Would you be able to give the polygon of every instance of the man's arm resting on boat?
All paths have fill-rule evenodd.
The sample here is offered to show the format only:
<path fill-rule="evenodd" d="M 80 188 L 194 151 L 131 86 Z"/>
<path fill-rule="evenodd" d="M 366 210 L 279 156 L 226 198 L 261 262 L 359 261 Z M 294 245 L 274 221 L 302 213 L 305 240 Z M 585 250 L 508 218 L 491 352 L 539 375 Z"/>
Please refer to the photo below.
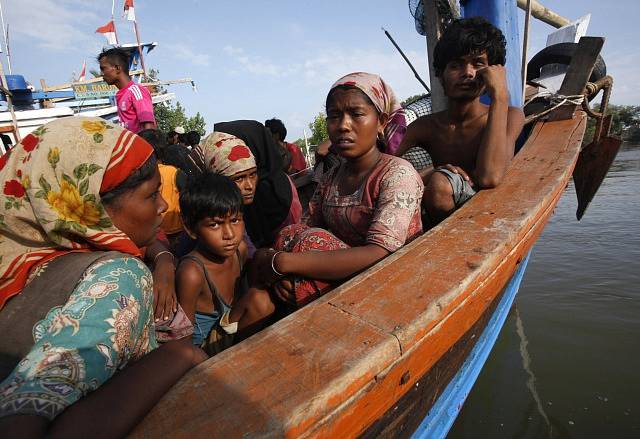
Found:
<path fill-rule="evenodd" d="M 115 375 L 102 386 L 90 394 L 69 407 L 50 423 L 46 418 L 35 415 L 13 415 L 0 419 L 0 429 L 5 437 L 36 438 L 46 436 L 52 438 L 89 437 L 97 435 L 103 437 L 123 437 L 135 427 L 168 390 L 190 369 L 208 358 L 204 352 L 191 344 L 191 338 L 166 343 Z M 99 425 L 100 431 L 96 431 Z"/>
<path fill-rule="evenodd" d="M 390 254 L 388 250 L 375 244 L 369 244 L 362 246 L 321 252 L 313 251 L 298 253 L 291 253 L 283 252 L 278 254 L 273 262 L 277 271 L 284 274 L 294 274 L 312 279 L 339 280 L 346 278 L 369 267 Z"/>
<path fill-rule="evenodd" d="M 509 94 L 506 83 L 506 72 L 504 66 L 498 65 L 492 65 L 478 71 L 484 83 L 491 102 L 486 126 L 483 133 L 476 162 L 475 173 L 475 178 L 478 188 L 492 188 L 497 186 L 502 180 L 514 155 L 515 144 L 524 124 L 524 114 L 522 109 L 508 106 Z"/>

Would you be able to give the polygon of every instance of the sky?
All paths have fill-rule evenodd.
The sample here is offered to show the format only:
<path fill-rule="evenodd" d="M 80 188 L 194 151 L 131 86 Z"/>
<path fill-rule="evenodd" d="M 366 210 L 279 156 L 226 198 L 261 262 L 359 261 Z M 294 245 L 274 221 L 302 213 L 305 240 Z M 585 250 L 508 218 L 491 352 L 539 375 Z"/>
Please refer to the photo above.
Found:
<path fill-rule="evenodd" d="M 289 132 L 287 140 L 292 141 L 303 136 L 303 130 L 323 108 L 329 86 L 343 75 L 357 70 L 380 74 L 391 86 L 400 100 L 425 91 L 383 33 L 381 27 L 389 31 L 425 80 L 429 84 L 425 38 L 417 33 L 406 0 L 279 0 L 171 0 L 134 0 L 142 41 L 155 41 L 159 46 L 145 58 L 146 66 L 158 69 L 162 80 L 190 77 L 197 83 L 197 93 L 187 84 L 169 86 L 190 115 L 200 112 L 207 122 L 207 132 L 211 131 L 215 122 L 239 119 L 263 120 L 273 117 L 282 118 Z M 111 0 L 0 0 L 9 29 L 12 72 L 23 75 L 38 88 L 42 77 L 48 85 L 68 82 L 86 58 L 88 69 L 97 69 L 95 58 L 105 43 L 105 38 L 94 30 L 107 23 L 111 15 Z M 608 2 L 600 0 L 544 0 L 544 5 L 572 21 L 588 13 L 592 14 L 588 34 L 606 37 L 602 55 L 615 82 L 611 103 L 640 106 L 640 88 L 635 80 L 640 77 L 640 27 L 637 20 L 640 15 L 640 0 L 624 0 Z M 533 19 L 528 58 L 544 47 L 547 34 L 555 29 Z M 116 23 L 120 40 L 135 41 L 131 23 L 122 19 L 123 0 L 116 0 Z M 6 71 L 7 61 L 3 53 L 1 58 Z M 519 11 L 521 23 L 525 14 Z"/>

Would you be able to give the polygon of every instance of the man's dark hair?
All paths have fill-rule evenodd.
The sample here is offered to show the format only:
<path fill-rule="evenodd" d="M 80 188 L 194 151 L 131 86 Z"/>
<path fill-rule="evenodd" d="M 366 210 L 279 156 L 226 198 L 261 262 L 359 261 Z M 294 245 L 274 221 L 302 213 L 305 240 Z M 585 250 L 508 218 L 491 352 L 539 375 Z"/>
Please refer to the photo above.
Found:
<path fill-rule="evenodd" d="M 437 77 L 441 76 L 447 64 L 451 61 L 466 56 L 480 54 L 486 50 L 489 65 L 505 64 L 506 56 L 506 41 L 502 31 L 482 17 L 471 17 L 453 21 L 445 30 L 434 48 L 434 57 L 433 64 Z"/>
<path fill-rule="evenodd" d="M 275 118 L 271 118 L 273 119 L 266 120 L 264 124 L 271 132 L 278 135 L 280 141 L 284 141 L 287 135 L 287 131 L 285 126 L 281 120 Z"/>
<path fill-rule="evenodd" d="M 201 220 L 208 217 L 223 217 L 241 212 L 243 204 L 243 198 L 240 190 L 234 182 L 229 178 L 220 174 L 210 172 L 206 172 L 194 179 L 180 194 L 179 202 L 183 220 L 186 226 L 193 229 L 197 224 Z"/>
<path fill-rule="evenodd" d="M 157 163 L 156 156 L 152 154 L 142 166 L 133 172 L 121 183 L 116 187 L 105 193 L 100 194 L 101 202 L 106 205 L 113 206 L 117 206 L 117 201 L 120 196 L 135 189 L 143 183 L 153 178 L 157 170 Z"/>
<path fill-rule="evenodd" d="M 112 48 L 110 49 L 104 50 L 99 54 L 97 58 L 99 63 L 102 58 L 106 58 L 107 62 L 114 66 L 118 65 L 128 76 L 129 72 L 130 58 L 127 52 L 119 48 Z"/>
<path fill-rule="evenodd" d="M 186 133 L 186 140 L 188 144 L 189 145 L 193 147 L 194 146 L 198 145 L 200 142 L 201 137 L 199 133 L 196 131 L 190 131 Z"/>

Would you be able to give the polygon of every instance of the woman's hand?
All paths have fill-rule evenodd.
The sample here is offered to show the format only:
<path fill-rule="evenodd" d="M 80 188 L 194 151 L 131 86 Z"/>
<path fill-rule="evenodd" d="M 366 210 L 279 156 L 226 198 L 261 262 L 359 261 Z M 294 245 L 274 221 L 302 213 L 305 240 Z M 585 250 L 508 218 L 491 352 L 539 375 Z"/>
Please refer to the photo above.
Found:
<path fill-rule="evenodd" d="M 263 249 L 265 248 L 256 250 L 256 251 L 249 267 L 249 279 L 252 286 L 270 286 L 280 278 L 281 274 L 275 272 L 274 269 L 276 262 L 277 257 L 276 254 L 277 252 L 273 249 Z"/>
<path fill-rule="evenodd" d="M 169 253 L 159 255 L 156 259 L 153 274 L 153 279 L 154 283 L 153 287 L 154 295 L 154 313 L 155 321 L 165 321 L 172 317 L 177 310 L 177 302 L 175 288 L 175 269 L 173 256 Z"/>
<path fill-rule="evenodd" d="M 296 305 L 296 300 L 294 282 L 290 279 L 284 278 L 274 283 L 273 291 L 276 297 L 283 302 L 292 305 Z"/>

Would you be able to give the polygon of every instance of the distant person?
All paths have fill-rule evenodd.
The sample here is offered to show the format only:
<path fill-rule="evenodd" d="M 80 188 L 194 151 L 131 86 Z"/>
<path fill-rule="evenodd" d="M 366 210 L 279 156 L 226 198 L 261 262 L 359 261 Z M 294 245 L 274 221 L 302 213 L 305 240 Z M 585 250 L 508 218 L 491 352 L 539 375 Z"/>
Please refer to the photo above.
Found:
<path fill-rule="evenodd" d="M 506 47 L 505 39 L 501 31 L 483 18 L 473 17 L 454 21 L 445 31 L 435 47 L 433 64 L 448 99 L 448 110 L 420 117 L 410 125 L 396 155 L 403 155 L 410 147 L 417 146 L 424 148 L 432 158 L 434 166 L 420 171 L 425 187 L 422 203 L 427 212 L 429 225 L 433 226 L 444 219 L 473 196 L 478 190 L 496 187 L 502 180 L 514 155 L 514 144 L 524 125 L 524 115 L 522 109 L 508 106 L 509 96 L 505 69 Z M 486 92 L 491 100 L 490 105 L 481 104 L 479 97 Z"/>
<path fill-rule="evenodd" d="M 135 133 L 156 127 L 154 112 L 151 96 L 148 90 L 133 82 L 129 75 L 129 55 L 123 49 L 113 48 L 102 52 L 98 57 L 101 72 L 104 80 L 107 84 L 116 86 L 119 90 L 116 95 L 117 112 L 121 125 L 125 128 Z"/>
<path fill-rule="evenodd" d="M 286 151 L 288 152 L 287 162 L 285 164 L 285 171 L 289 174 L 293 174 L 306 169 L 307 165 L 301 150 L 296 144 L 287 142 L 285 140 L 287 133 L 286 127 L 281 120 L 274 118 L 265 121 L 265 126 L 268 128 L 277 144 Z"/>
<path fill-rule="evenodd" d="M 190 150 L 189 154 L 189 158 L 197 168 L 204 172 L 206 167 L 204 161 L 204 156 L 200 145 L 201 135 L 197 131 L 193 130 L 186 133 L 185 136 L 187 144 Z"/>
<path fill-rule="evenodd" d="M 178 133 L 175 131 L 173 130 L 169 132 L 166 137 L 166 141 L 167 145 L 176 145 L 178 142 Z"/>
<path fill-rule="evenodd" d="M 166 235 L 170 245 L 169 247 L 172 252 L 175 248 L 177 239 L 183 231 L 183 226 L 179 204 L 179 198 L 180 190 L 185 188 L 187 184 L 187 178 L 184 172 L 177 167 L 166 163 L 166 158 L 168 147 L 164 141 L 164 137 L 159 130 L 152 129 L 140 131 L 139 136 L 146 140 L 154 149 L 158 162 L 158 169 L 160 174 L 161 184 L 159 190 L 161 195 L 167 204 L 167 209 L 162 214 L 162 222 L 160 227 Z"/>

